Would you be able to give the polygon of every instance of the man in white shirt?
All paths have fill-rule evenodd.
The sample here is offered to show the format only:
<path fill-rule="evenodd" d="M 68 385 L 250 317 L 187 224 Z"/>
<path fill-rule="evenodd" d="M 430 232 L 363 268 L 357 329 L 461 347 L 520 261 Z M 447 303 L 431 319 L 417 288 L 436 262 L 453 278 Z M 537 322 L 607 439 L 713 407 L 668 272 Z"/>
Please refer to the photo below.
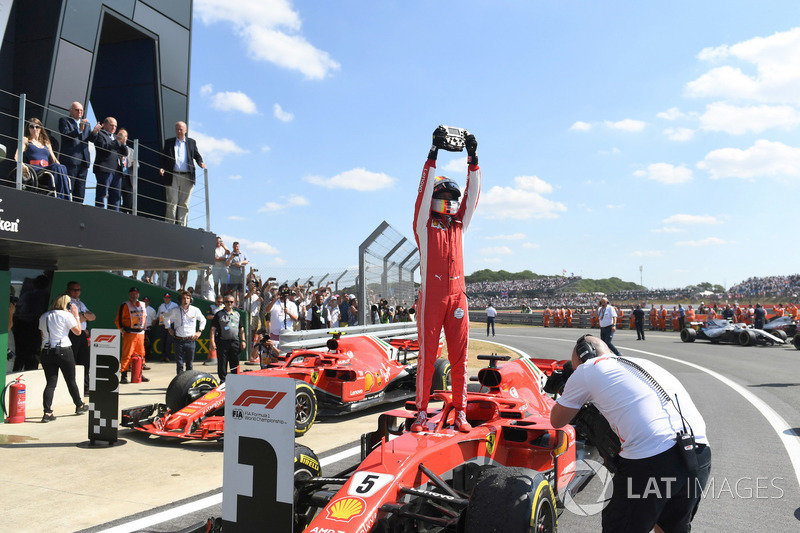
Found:
<path fill-rule="evenodd" d="M 146 361 L 150 359 L 152 351 L 154 327 L 157 322 L 157 312 L 150 304 L 150 298 L 146 296 L 142 299 L 146 307 L 145 332 L 145 363 L 143 366 L 143 370 L 149 370 L 149 368 L 146 364 Z"/>
<path fill-rule="evenodd" d="M 569 423 L 586 403 L 592 403 L 606 419 L 620 439 L 621 444 L 611 500 L 603 510 L 602 523 L 604 533 L 611 531 L 648 533 L 658 525 L 657 531 L 688 532 L 710 474 L 711 452 L 707 439 L 705 422 L 685 389 L 677 379 L 661 367 L 647 360 L 615 357 L 607 345 L 595 336 L 583 335 L 576 343 L 571 359 L 574 370 L 552 410 L 550 419 L 553 427 L 559 428 Z M 696 446 L 693 452 L 687 452 L 688 462 L 678 435 L 684 428 L 692 433 Z M 693 466 L 688 465 L 692 457 L 696 460 Z"/>
<path fill-rule="evenodd" d="M 163 302 L 159 307 L 157 311 L 158 324 L 161 328 L 160 335 L 160 340 L 162 357 L 161 362 L 170 362 L 170 355 L 173 350 L 173 340 L 169 330 L 170 323 L 164 320 L 169 311 L 178 307 L 177 303 L 172 301 L 172 297 L 170 293 L 165 293 L 163 297 Z"/>
<path fill-rule="evenodd" d="M 612 341 L 615 330 L 616 332 L 617 314 L 613 306 L 608 305 L 608 300 L 604 296 L 600 301 L 600 306 L 597 310 L 597 315 L 598 315 L 601 339 L 615 355 L 620 356 L 622 355 L 613 344 Z"/>
<path fill-rule="evenodd" d="M 294 323 L 298 318 L 298 310 L 297 305 L 289 299 L 291 292 L 287 284 L 280 286 L 279 290 L 274 294 L 273 299 L 266 307 L 265 312 L 270 315 L 269 335 L 274 344 L 280 340 L 280 334 L 282 330 L 293 330 Z"/>
<path fill-rule="evenodd" d="M 485 310 L 487 319 L 487 338 L 489 335 L 490 329 L 491 327 L 491 332 L 492 336 L 495 336 L 495 319 L 497 312 L 490 302 Z"/>
<path fill-rule="evenodd" d="M 193 370 L 196 342 L 206 325 L 206 318 L 197 307 L 191 305 L 192 295 L 186 291 L 181 291 L 181 304 L 167 312 L 164 318 L 164 322 L 170 325 L 169 332 L 173 336 L 177 370 L 178 376 L 185 371 Z"/>

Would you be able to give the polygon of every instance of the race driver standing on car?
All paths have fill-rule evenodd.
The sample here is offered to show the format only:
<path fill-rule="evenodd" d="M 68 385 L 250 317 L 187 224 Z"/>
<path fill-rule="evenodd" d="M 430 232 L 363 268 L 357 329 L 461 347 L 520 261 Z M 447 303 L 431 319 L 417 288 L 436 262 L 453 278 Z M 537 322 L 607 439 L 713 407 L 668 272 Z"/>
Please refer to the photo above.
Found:
<path fill-rule="evenodd" d="M 465 192 L 459 204 L 461 192 L 456 181 L 435 174 L 438 150 L 446 146 L 446 131 L 441 126 L 434 131 L 433 142 L 423 169 L 415 205 L 414 222 L 415 237 L 420 254 L 420 271 L 421 285 L 416 308 L 421 361 L 418 367 L 416 389 L 417 418 L 410 428 L 417 433 L 426 429 L 428 403 L 441 331 L 444 326 L 450 365 L 454 405 L 456 410 L 455 429 L 467 433 L 471 428 L 465 417 L 467 381 L 467 351 L 469 331 L 468 306 L 464 282 L 462 239 L 474 213 L 479 198 L 481 175 L 476 154 L 477 142 L 474 135 L 466 134 L 464 138 L 468 165 L 467 182 Z"/>

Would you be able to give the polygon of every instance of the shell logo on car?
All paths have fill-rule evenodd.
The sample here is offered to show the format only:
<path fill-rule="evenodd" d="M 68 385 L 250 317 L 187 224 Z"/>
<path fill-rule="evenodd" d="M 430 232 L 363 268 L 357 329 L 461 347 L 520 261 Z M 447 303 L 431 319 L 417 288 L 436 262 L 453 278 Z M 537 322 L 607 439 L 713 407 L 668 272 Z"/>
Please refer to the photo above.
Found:
<path fill-rule="evenodd" d="M 335 520 L 348 521 L 357 516 L 363 513 L 366 507 L 365 502 L 360 498 L 348 497 L 340 500 L 332 504 L 328 509 L 329 514 L 328 518 Z"/>
<path fill-rule="evenodd" d="M 375 379 L 372 373 L 366 373 L 365 378 L 365 389 L 367 392 L 371 391 L 374 383 Z"/>

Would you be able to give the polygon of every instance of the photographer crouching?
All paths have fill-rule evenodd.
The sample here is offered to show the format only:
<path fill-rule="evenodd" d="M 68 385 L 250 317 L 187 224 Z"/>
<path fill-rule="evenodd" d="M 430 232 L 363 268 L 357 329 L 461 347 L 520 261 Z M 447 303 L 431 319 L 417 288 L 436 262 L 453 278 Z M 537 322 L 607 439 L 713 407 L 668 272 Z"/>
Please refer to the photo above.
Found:
<path fill-rule="evenodd" d="M 601 339 L 586 334 L 577 341 L 571 357 L 573 370 L 551 412 L 551 423 L 556 429 L 565 426 L 589 403 L 596 407 L 622 442 L 616 459 L 612 498 L 602 513 L 602 532 L 647 533 L 654 529 L 668 533 L 689 532 L 703 491 L 710 475 L 711 453 L 706 434 L 705 422 L 685 389 L 675 377 L 654 363 L 642 359 L 617 357 Z"/>

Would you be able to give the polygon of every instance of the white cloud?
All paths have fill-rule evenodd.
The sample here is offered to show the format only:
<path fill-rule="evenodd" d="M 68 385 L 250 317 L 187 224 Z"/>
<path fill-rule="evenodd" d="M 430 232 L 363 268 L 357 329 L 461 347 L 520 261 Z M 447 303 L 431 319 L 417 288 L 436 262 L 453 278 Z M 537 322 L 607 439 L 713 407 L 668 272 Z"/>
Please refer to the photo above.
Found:
<path fill-rule="evenodd" d="M 299 34 L 302 24 L 299 16 L 288 0 L 241 0 L 237 2 L 230 2 L 226 0 L 195 0 L 194 5 L 195 15 L 206 25 L 222 22 L 230 25 L 246 47 L 250 56 L 256 60 L 269 62 L 284 68 L 301 72 L 308 79 L 325 79 L 332 71 L 340 70 L 340 64 L 331 58 L 327 52 L 318 49 L 309 43 Z"/>
<path fill-rule="evenodd" d="M 279 212 L 289 208 L 306 206 L 310 203 L 304 196 L 292 194 L 287 197 L 281 197 L 282 202 L 271 201 L 267 203 L 259 209 L 259 212 Z"/>
<path fill-rule="evenodd" d="M 634 172 L 634 176 L 643 177 L 669 185 L 689 182 L 694 178 L 691 170 L 682 165 L 677 167 L 667 163 L 655 163 L 648 166 L 646 170 L 638 170 Z"/>
<path fill-rule="evenodd" d="M 698 168 L 708 171 L 712 179 L 728 178 L 752 179 L 762 177 L 793 178 L 800 177 L 800 148 L 792 147 L 779 142 L 775 142 L 761 139 L 755 142 L 753 146 L 744 150 L 736 148 L 726 148 L 718 149 L 708 153 L 703 160 L 697 164 Z"/>
<path fill-rule="evenodd" d="M 669 139 L 674 141 L 683 142 L 691 140 L 694 136 L 694 130 L 687 128 L 666 128 L 663 133 Z"/>
<path fill-rule="evenodd" d="M 678 233 L 683 232 L 686 230 L 680 228 L 672 227 L 668 227 L 666 226 L 661 228 L 650 230 L 654 233 Z"/>
<path fill-rule="evenodd" d="M 590 131 L 593 126 L 589 123 L 581 121 L 577 121 L 573 123 L 569 129 L 572 131 L 578 131 L 583 132 Z"/>
<path fill-rule="evenodd" d="M 272 266 L 283 266 L 287 264 L 287 262 L 284 258 L 277 257 L 268 263 Z"/>
<path fill-rule="evenodd" d="M 664 224 L 677 224 L 698 225 L 721 224 L 722 222 L 715 217 L 708 215 L 675 214 L 663 220 Z"/>
<path fill-rule="evenodd" d="M 446 173 L 459 174 L 465 174 L 468 168 L 467 157 L 463 157 L 450 160 L 441 168 L 442 172 Z"/>
<path fill-rule="evenodd" d="M 705 113 L 700 117 L 702 129 L 709 131 L 720 131 L 732 134 L 759 133 L 771 128 L 782 128 L 788 131 L 800 124 L 800 111 L 790 105 L 774 106 L 769 105 L 747 106 L 735 106 L 720 101 L 707 105 Z"/>
<path fill-rule="evenodd" d="M 280 105 L 276 103 L 273 108 L 273 112 L 275 117 L 279 120 L 283 122 L 291 122 L 294 118 L 294 114 L 289 112 L 284 111 Z"/>
<path fill-rule="evenodd" d="M 611 148 L 613 149 L 607 150 L 600 150 L 599 149 L 598 154 L 603 155 L 616 155 L 620 153 L 620 150 L 616 147 Z"/>
<path fill-rule="evenodd" d="M 479 252 L 483 255 L 513 255 L 513 251 L 509 247 L 505 246 L 500 246 L 498 247 L 488 247 L 480 249 Z"/>
<path fill-rule="evenodd" d="M 528 242 L 522 244 L 522 247 L 528 249 L 536 249 L 540 248 L 540 245 L 536 243 Z"/>
<path fill-rule="evenodd" d="M 373 191 L 392 187 L 396 180 L 386 174 L 368 171 L 362 168 L 357 168 L 344 172 L 330 178 L 325 178 L 318 176 L 308 176 L 303 178 L 304 181 L 330 189 L 345 189 L 361 191 Z"/>
<path fill-rule="evenodd" d="M 634 257 L 659 257 L 663 255 L 663 252 L 658 250 L 649 250 L 647 251 L 637 251 L 627 254 Z"/>
<path fill-rule="evenodd" d="M 248 114 L 257 114 L 258 112 L 256 105 L 250 97 L 240 91 L 228 91 L 226 92 L 218 92 L 212 95 L 212 107 L 217 110 L 222 111 L 236 111 Z"/>
<path fill-rule="evenodd" d="M 549 194 L 554 190 L 551 185 L 535 176 L 521 176 L 515 178 L 513 187 L 494 186 L 481 196 L 477 213 L 492 219 L 509 219 L 522 220 L 548 218 L 558 218 L 559 213 L 567 211 L 567 207 L 562 203 L 546 199 L 543 195 Z"/>
<path fill-rule="evenodd" d="M 676 107 L 672 107 L 666 111 L 657 113 L 656 117 L 666 120 L 672 121 L 680 119 L 687 118 L 687 114 L 682 112 Z"/>
<path fill-rule="evenodd" d="M 516 233 L 512 234 L 501 235 L 489 236 L 485 238 L 488 240 L 524 240 L 527 236 L 523 233 Z"/>
<path fill-rule="evenodd" d="M 625 204 L 608 204 L 606 205 L 607 209 L 620 209 L 624 208 Z"/>
<path fill-rule="evenodd" d="M 623 131 L 632 132 L 638 132 L 642 131 L 646 127 L 646 123 L 642 121 L 631 119 L 625 119 L 616 122 L 608 121 L 604 122 L 607 127 Z"/>
<path fill-rule="evenodd" d="M 242 179 L 242 176 L 240 175 L 231 175 L 227 178 L 231 180 L 237 181 Z"/>
<path fill-rule="evenodd" d="M 198 149 L 203 156 L 205 163 L 212 165 L 221 163 L 224 158 L 229 155 L 239 155 L 248 153 L 248 151 L 242 148 L 239 144 L 232 140 L 224 138 L 218 139 L 205 134 L 197 130 L 189 129 L 189 136 L 195 139 L 197 143 Z"/>
<path fill-rule="evenodd" d="M 214 93 L 213 92 L 213 88 L 212 84 L 204 84 L 200 89 L 200 94 L 204 96 L 209 96 Z"/>
<path fill-rule="evenodd" d="M 718 62 L 722 60 L 733 59 L 746 62 L 755 67 L 756 75 L 748 75 L 739 68 L 728 65 L 713 68 L 686 86 L 686 95 L 692 97 L 744 99 L 770 103 L 800 103 L 800 64 L 796 61 L 800 53 L 800 26 L 784 32 L 779 32 L 767 37 L 758 37 L 729 46 L 723 46 L 703 49 L 697 57 L 702 60 Z"/>
<path fill-rule="evenodd" d="M 271 147 L 267 145 L 263 145 L 261 148 L 261 152 L 263 153 L 267 153 L 271 151 Z"/>
<path fill-rule="evenodd" d="M 704 239 L 691 241 L 681 241 L 676 243 L 676 245 L 681 246 L 687 246 L 696 247 L 716 245 L 721 245 L 730 244 L 729 242 L 719 238 L 713 237 L 709 237 Z"/>
<path fill-rule="evenodd" d="M 246 220 L 244 217 L 235 215 L 227 216 L 228 220 L 235 221 L 242 221 Z"/>
<path fill-rule="evenodd" d="M 242 250 L 249 255 L 258 254 L 276 255 L 280 253 L 274 246 L 262 241 L 252 241 L 239 237 L 228 235 L 221 235 L 225 243 L 239 242 Z"/>

